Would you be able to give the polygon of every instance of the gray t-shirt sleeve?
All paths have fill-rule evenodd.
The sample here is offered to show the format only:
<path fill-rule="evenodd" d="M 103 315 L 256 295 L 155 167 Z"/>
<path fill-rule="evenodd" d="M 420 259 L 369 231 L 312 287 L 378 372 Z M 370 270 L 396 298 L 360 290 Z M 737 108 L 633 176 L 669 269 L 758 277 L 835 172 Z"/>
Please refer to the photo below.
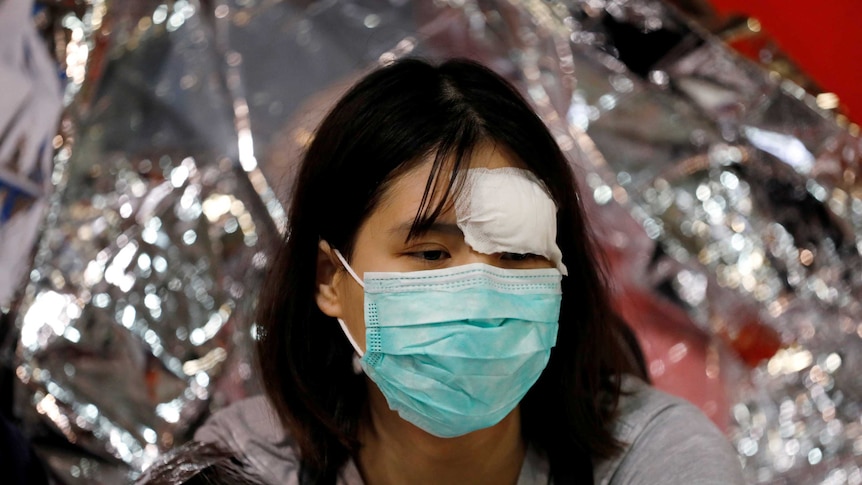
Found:
<path fill-rule="evenodd" d="M 634 378 L 628 378 L 623 381 L 623 388 L 629 392 L 621 398 L 618 418 L 615 427 L 614 435 L 620 441 L 628 444 L 622 453 L 612 459 L 595 464 L 595 483 L 602 485 L 706 485 L 745 484 L 738 456 L 729 441 L 701 411 L 690 403 L 657 390 Z"/>
<path fill-rule="evenodd" d="M 195 434 L 195 441 L 214 444 L 232 452 L 241 460 L 249 472 L 262 482 L 283 485 L 298 485 L 300 464 L 299 451 L 295 441 L 282 425 L 273 409 L 264 396 L 256 396 L 236 403 L 214 414 L 206 422 Z M 362 479 L 353 461 L 349 459 L 338 476 L 337 485 L 362 485 Z"/>
<path fill-rule="evenodd" d="M 252 473 L 266 483 L 278 483 L 286 485 L 298 485 L 299 459 L 295 444 L 286 432 L 268 403 L 263 396 L 257 396 L 236 403 L 218 412 L 208 419 L 204 425 L 196 431 L 194 438 L 198 442 L 215 444 L 238 455 Z"/>
<path fill-rule="evenodd" d="M 621 461 L 609 484 L 719 485 L 732 484 L 744 484 L 739 460 L 729 442 L 695 406 L 680 404 L 666 408 L 654 417 L 641 432 Z"/>

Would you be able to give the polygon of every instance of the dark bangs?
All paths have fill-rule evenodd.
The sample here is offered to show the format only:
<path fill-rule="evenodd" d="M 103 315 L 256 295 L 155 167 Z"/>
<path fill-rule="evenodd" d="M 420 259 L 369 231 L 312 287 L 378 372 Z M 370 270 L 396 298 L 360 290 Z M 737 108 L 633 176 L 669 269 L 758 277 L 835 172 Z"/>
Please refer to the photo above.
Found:
<path fill-rule="evenodd" d="M 468 169 L 475 148 L 482 144 L 501 146 L 511 152 L 543 181 L 546 187 L 552 187 L 553 174 L 536 161 L 554 159 L 566 166 L 563 155 L 554 149 L 557 145 L 545 128 L 543 123 L 532 111 L 514 88 L 485 67 L 468 61 L 450 61 L 437 68 L 440 88 L 436 104 L 446 122 L 436 126 L 429 126 L 433 145 L 419 157 L 411 158 L 391 172 L 379 187 L 366 210 L 366 215 L 372 212 L 390 184 L 429 158 L 432 164 L 419 207 L 407 238 L 412 238 L 424 232 L 451 206 L 461 189 L 462 171 Z M 499 95 L 502 90 L 523 103 L 503 103 Z M 564 189 L 551 196 L 555 202 L 565 198 Z M 398 63 L 426 65 L 424 62 L 408 59 Z M 510 122 L 506 120 L 519 120 L 526 123 Z"/>
<path fill-rule="evenodd" d="M 314 201 L 340 223 L 321 225 L 320 236 L 349 256 L 358 228 L 379 204 L 387 189 L 400 176 L 429 161 L 432 165 L 419 208 L 407 239 L 426 231 L 447 208 L 457 194 L 462 171 L 469 167 L 474 149 L 482 143 L 502 146 L 510 151 L 550 189 L 552 198 L 558 203 L 568 196 L 566 189 L 554 190 L 554 179 L 560 176 L 571 177 L 571 172 L 560 174 L 557 167 L 569 168 L 544 125 L 514 88 L 485 67 L 473 62 L 461 60 L 448 62 L 436 67 L 417 59 L 405 59 L 370 74 L 346 94 L 330 113 L 318 130 L 315 139 L 326 139 L 324 143 L 312 143 L 305 160 L 329 160 L 328 182 L 330 187 L 320 194 L 327 198 Z M 336 213 L 346 208 L 326 205 L 333 201 L 361 201 L 341 217 Z M 297 180 L 297 190 L 308 181 L 301 175 Z"/>
<path fill-rule="evenodd" d="M 485 135 L 480 119 L 464 105 L 455 104 L 452 110 L 453 114 L 464 114 L 454 119 L 448 129 L 439 133 L 439 141 L 432 151 L 417 162 L 433 157 L 432 164 L 419 207 L 407 236 L 407 240 L 425 232 L 432 226 L 442 213 L 451 207 L 461 188 L 461 172 L 469 167 L 473 152 L 477 145 L 485 141 Z M 384 183 L 379 192 L 384 193 L 388 186 L 419 163 L 407 163 L 392 173 L 392 177 Z M 452 87 L 444 90 L 444 94 L 450 96 L 457 95 Z M 368 215 L 374 209 L 370 208 Z"/>

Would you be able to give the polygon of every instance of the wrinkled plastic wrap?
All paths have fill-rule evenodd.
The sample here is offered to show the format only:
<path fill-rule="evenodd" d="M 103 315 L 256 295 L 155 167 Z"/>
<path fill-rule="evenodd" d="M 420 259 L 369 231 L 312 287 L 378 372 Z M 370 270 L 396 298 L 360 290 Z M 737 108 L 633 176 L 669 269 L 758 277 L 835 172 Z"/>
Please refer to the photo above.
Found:
<path fill-rule="evenodd" d="M 53 427 L 90 456 L 47 448 L 40 450 L 65 481 L 109 482 L 139 474 L 164 451 L 183 441 L 208 410 L 254 391 L 248 354 L 253 335 L 252 310 L 269 246 L 285 226 L 283 205 L 297 159 L 329 105 L 368 68 L 409 54 L 430 57 L 466 56 L 482 61 L 515 83 L 533 103 L 575 165 L 601 244 L 607 253 L 620 311 L 643 339 L 650 371 L 658 385 L 692 399 L 732 437 L 751 483 L 862 483 L 862 382 L 853 372 L 862 366 L 862 330 L 860 310 L 862 195 L 857 182 L 861 143 L 799 87 L 743 59 L 660 3 L 634 0 L 532 1 L 317 1 L 109 2 L 92 0 L 62 19 L 67 51 L 85 59 L 70 80 L 62 143 L 58 143 L 56 192 L 19 315 L 19 400 L 22 413 Z"/>

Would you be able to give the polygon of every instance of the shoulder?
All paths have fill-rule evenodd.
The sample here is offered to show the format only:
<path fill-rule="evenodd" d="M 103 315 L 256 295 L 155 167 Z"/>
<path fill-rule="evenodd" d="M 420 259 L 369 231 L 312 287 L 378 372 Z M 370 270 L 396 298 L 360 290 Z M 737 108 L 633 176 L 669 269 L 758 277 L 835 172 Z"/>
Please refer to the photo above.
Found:
<path fill-rule="evenodd" d="M 295 442 L 285 430 L 268 401 L 262 396 L 256 396 L 235 403 L 217 412 L 207 420 L 203 426 L 197 430 L 194 437 L 195 441 L 214 444 L 233 453 L 241 459 L 252 472 L 268 483 L 276 483 L 293 484 L 298 483 L 299 457 Z"/>
<path fill-rule="evenodd" d="M 619 413 L 613 428 L 615 438 L 628 445 L 617 457 L 594 464 L 595 484 L 650 484 L 654 483 L 675 484 L 744 484 L 738 458 L 728 439 L 695 407 L 688 402 L 655 389 L 634 377 L 625 377 L 622 386 L 624 393 L 620 398 Z"/>

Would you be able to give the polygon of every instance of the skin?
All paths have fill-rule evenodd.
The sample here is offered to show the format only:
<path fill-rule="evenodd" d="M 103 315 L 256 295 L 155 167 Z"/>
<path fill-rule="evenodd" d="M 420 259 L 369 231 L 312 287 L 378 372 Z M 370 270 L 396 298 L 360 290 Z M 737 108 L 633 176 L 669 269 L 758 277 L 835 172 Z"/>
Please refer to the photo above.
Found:
<path fill-rule="evenodd" d="M 516 483 L 526 450 L 520 431 L 520 414 L 518 406 L 497 425 L 454 438 L 438 438 L 402 419 L 391 409 L 375 384 L 368 378 L 369 419 L 360 426 L 361 449 L 356 463 L 366 483 L 377 485 L 408 483 L 419 484 L 459 483 L 496 484 Z M 509 269 L 546 268 L 554 266 L 547 259 L 533 255 L 478 253 L 465 243 L 463 235 L 456 225 L 454 209 L 446 210 L 428 232 L 406 241 L 409 228 L 418 210 L 432 162 L 426 161 L 394 181 L 383 196 L 381 202 L 359 229 L 352 254 L 346 256 L 351 266 L 360 277 L 367 271 L 394 271 L 405 272 L 447 268 L 473 263 L 483 263 Z M 317 304 L 324 314 L 343 319 L 359 347 L 365 349 L 363 289 L 343 268 L 326 242 L 321 241 L 318 259 Z M 506 150 L 485 143 L 474 151 L 470 166 L 490 168 L 523 167 L 522 163 Z"/>

